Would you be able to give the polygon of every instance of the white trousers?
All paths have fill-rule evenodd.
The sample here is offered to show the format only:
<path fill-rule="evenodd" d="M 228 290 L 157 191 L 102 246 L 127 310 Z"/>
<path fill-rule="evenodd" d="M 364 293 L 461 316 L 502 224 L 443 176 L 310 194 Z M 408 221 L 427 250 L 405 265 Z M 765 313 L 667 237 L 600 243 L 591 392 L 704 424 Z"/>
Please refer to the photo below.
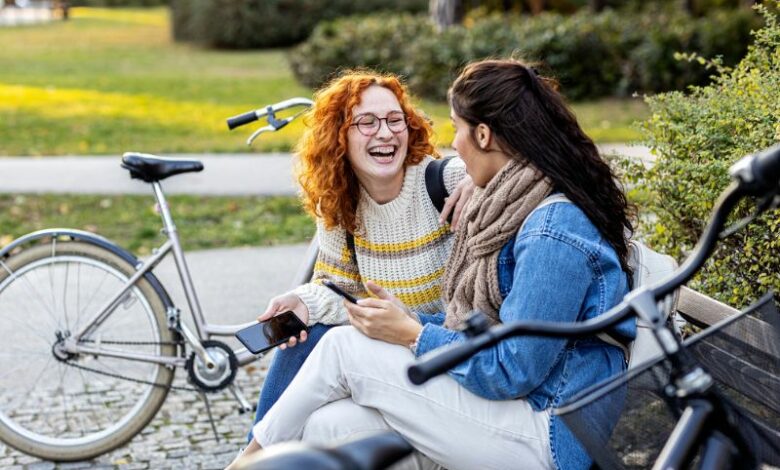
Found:
<path fill-rule="evenodd" d="M 482 398 L 470 392 L 446 375 L 432 379 L 422 386 L 415 386 L 407 379 L 406 370 L 415 358 L 407 348 L 371 339 L 350 326 L 334 328 L 324 335 L 286 391 L 254 429 L 255 440 L 263 447 L 282 442 L 301 440 L 317 445 L 355 438 L 389 429 L 395 430 L 432 461 L 451 470 L 464 469 L 553 468 L 549 439 L 549 413 L 535 412 L 525 400 L 494 401 Z M 431 462 L 421 455 L 407 465 L 420 468 L 431 468 Z"/>

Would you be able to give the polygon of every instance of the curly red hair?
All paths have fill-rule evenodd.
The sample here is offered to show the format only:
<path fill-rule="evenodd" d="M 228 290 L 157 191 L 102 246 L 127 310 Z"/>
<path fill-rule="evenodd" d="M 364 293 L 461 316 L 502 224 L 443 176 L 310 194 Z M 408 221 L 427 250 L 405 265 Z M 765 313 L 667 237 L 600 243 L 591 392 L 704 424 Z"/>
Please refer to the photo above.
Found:
<path fill-rule="evenodd" d="M 347 157 L 349 127 L 352 122 L 352 109 L 360 103 L 362 92 L 372 85 L 379 85 L 393 92 L 407 118 L 409 136 L 407 155 L 403 167 L 418 164 L 428 155 L 439 157 L 433 144 L 433 130 L 428 120 L 412 104 L 407 89 L 397 76 L 362 70 L 349 70 L 331 81 L 315 93 L 314 105 L 307 113 L 305 120 L 307 128 L 296 150 L 299 158 L 296 169 L 297 177 L 302 189 L 302 200 L 305 210 L 312 215 L 322 219 L 326 228 L 330 229 L 339 226 L 354 234 L 359 229 L 356 214 L 359 192 L 359 183 Z"/>

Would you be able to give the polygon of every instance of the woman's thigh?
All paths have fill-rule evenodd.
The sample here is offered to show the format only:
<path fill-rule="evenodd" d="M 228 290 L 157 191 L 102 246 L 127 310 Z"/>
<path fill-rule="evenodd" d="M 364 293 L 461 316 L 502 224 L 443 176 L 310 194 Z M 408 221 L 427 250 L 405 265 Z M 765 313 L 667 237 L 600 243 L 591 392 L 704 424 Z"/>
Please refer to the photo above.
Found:
<path fill-rule="evenodd" d="M 377 410 L 358 405 L 349 398 L 345 398 L 330 403 L 320 408 L 311 415 L 307 421 L 304 429 L 302 441 L 319 446 L 331 446 L 371 436 L 391 429 Z M 441 470 L 440 466 L 416 450 L 413 454 L 390 468 L 394 470 Z"/>
<path fill-rule="evenodd" d="M 388 425 L 409 440 L 413 446 L 449 469 L 494 468 L 510 468 L 522 461 L 528 468 L 544 468 L 552 466 L 549 447 L 549 415 L 545 412 L 535 412 L 525 400 L 494 401 L 482 398 L 468 391 L 447 375 L 434 378 L 422 386 L 414 386 L 407 378 L 407 368 L 415 360 L 410 351 L 404 347 L 370 339 L 351 327 L 332 329 L 322 340 L 304 367 L 309 372 L 298 377 L 294 383 L 305 394 L 321 386 L 332 388 L 320 391 L 320 395 L 341 398 L 348 394 L 359 405 L 377 410 Z"/>

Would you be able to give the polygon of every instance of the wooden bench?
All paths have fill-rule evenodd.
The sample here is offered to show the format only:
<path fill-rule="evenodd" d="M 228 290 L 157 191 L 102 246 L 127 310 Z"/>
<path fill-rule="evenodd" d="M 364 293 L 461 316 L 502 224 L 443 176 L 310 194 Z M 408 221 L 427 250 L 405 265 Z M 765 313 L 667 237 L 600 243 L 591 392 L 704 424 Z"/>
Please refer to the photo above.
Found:
<path fill-rule="evenodd" d="M 780 367 L 780 337 L 777 326 L 780 318 L 771 299 L 763 305 L 767 312 L 765 318 L 769 318 L 774 324 L 751 315 L 734 321 L 732 317 L 740 311 L 688 288 L 684 286 L 680 292 L 676 307 L 677 312 L 690 323 L 703 329 L 697 336 L 695 350 L 707 370 L 721 383 L 780 414 L 780 376 L 777 371 Z M 716 326 L 711 330 L 707 329 Z"/>

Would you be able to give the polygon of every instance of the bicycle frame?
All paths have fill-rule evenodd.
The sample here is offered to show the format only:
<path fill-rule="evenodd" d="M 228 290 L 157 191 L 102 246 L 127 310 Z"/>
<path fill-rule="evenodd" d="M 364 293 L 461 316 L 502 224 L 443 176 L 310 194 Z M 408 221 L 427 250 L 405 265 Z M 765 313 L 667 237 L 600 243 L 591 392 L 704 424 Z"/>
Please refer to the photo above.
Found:
<path fill-rule="evenodd" d="M 214 366 L 214 360 L 203 347 L 202 342 L 214 336 L 231 336 L 241 329 L 254 323 L 224 325 L 208 323 L 203 314 L 184 254 L 175 223 L 160 183 L 153 181 L 152 186 L 159 209 L 165 234 L 168 239 L 163 245 L 153 251 L 153 256 L 137 265 L 136 271 L 117 293 L 105 302 L 87 323 L 68 337 L 61 346 L 64 352 L 75 354 L 102 355 L 136 361 L 156 363 L 172 367 L 185 366 L 186 357 L 163 356 L 115 350 L 109 348 L 88 346 L 78 341 L 88 335 L 97 328 L 111 315 L 124 298 L 129 290 L 141 279 L 155 268 L 168 254 L 173 253 L 177 270 L 194 324 L 194 331 L 179 321 L 179 310 L 174 306 L 168 306 L 169 324 L 177 327 L 198 357 L 210 368 Z M 239 364 L 243 366 L 263 356 L 256 356 L 243 347 L 233 351 Z"/>

